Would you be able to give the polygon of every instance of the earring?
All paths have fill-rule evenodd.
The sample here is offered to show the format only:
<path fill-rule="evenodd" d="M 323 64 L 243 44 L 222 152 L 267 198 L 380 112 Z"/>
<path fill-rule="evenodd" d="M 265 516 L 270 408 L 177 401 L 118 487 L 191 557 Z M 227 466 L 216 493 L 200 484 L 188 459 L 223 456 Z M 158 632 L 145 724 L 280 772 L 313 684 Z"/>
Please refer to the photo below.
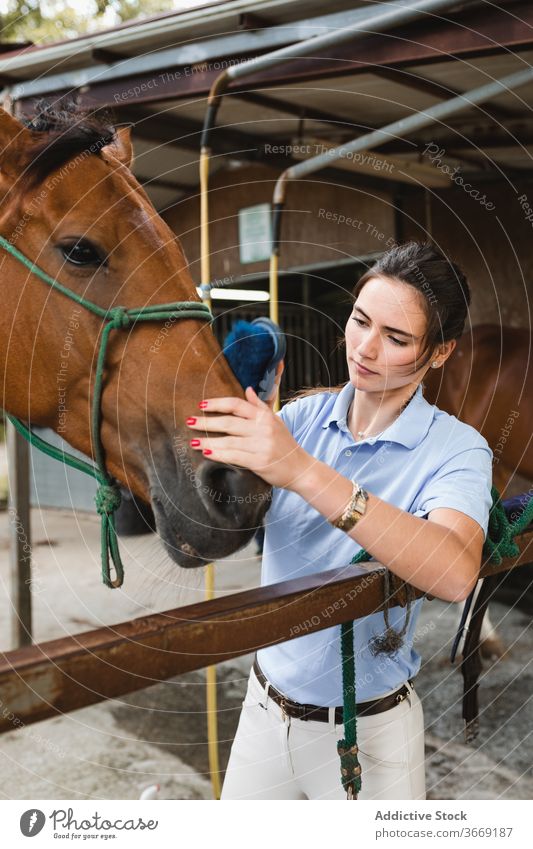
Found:
<path fill-rule="evenodd" d="M 436 361 L 435 360 L 432 364 L 433 369 L 434 368 L 438 368 L 439 367 L 439 363 Z"/>

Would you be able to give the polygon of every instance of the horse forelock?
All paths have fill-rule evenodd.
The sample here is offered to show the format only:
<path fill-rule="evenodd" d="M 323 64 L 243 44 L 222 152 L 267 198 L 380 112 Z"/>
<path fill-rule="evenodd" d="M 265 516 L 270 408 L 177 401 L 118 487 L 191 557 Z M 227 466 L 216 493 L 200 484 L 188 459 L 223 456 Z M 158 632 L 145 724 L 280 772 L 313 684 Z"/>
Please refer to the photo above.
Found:
<path fill-rule="evenodd" d="M 75 104 L 71 102 L 51 104 L 47 101 L 40 101 L 37 105 L 34 117 L 26 122 L 26 127 L 31 133 L 31 143 L 24 149 L 24 182 L 30 187 L 42 182 L 48 175 L 76 157 L 87 155 L 98 155 L 102 148 L 112 143 L 115 137 L 115 130 L 110 113 L 104 111 L 97 113 L 81 109 Z"/>

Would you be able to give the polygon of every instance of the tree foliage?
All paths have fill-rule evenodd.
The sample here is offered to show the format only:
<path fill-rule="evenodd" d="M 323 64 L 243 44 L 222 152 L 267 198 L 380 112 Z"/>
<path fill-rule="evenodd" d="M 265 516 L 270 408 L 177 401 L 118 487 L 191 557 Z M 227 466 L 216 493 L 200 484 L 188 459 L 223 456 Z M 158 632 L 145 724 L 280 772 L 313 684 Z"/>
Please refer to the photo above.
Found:
<path fill-rule="evenodd" d="M 1 42 L 31 41 L 40 44 L 64 40 L 114 26 L 120 23 L 150 16 L 179 7 L 179 0 L 69 0 L 9 0 L 5 0 L 0 6 L 0 34 Z"/>

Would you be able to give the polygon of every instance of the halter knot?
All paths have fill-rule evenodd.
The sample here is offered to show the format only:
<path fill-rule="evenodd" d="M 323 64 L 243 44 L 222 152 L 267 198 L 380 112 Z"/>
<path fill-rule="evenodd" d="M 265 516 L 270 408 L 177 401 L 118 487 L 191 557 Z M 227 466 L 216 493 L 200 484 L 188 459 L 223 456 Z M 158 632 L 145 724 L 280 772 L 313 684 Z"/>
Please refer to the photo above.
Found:
<path fill-rule="evenodd" d="M 101 484 L 98 488 L 95 496 L 95 500 L 97 512 L 101 515 L 108 515 L 113 513 L 121 505 L 121 495 L 119 487 L 115 484 Z"/>
<path fill-rule="evenodd" d="M 126 308 L 118 306 L 111 309 L 109 313 L 110 324 L 116 329 L 127 328 L 131 324 L 132 320 L 127 311 Z"/>

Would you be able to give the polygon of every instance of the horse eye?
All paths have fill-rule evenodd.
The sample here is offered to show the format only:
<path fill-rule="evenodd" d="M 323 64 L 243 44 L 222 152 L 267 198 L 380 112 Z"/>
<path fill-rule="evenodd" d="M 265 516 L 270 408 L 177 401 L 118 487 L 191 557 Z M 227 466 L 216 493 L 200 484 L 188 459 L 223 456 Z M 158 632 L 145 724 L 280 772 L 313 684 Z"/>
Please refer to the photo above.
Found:
<path fill-rule="evenodd" d="M 61 248 L 65 260 L 77 266 L 100 265 L 105 264 L 102 258 L 95 247 L 91 243 L 86 240 L 80 240 L 76 242 L 68 245 L 63 245 Z"/>

